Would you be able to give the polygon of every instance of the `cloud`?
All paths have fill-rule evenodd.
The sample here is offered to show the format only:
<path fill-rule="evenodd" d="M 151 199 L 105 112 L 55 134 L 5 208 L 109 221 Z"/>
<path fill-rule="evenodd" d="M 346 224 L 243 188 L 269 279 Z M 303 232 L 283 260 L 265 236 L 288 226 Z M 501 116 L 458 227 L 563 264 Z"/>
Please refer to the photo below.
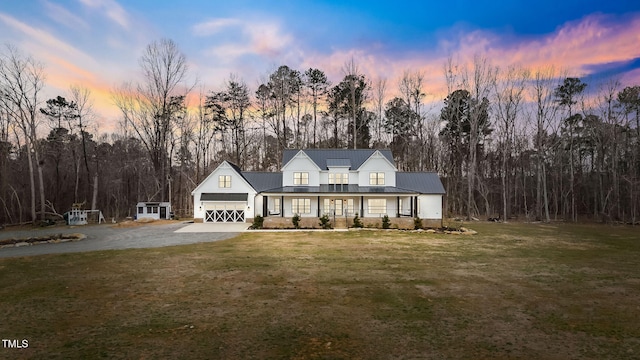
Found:
<path fill-rule="evenodd" d="M 112 0 L 77 0 L 82 4 L 88 7 L 99 10 L 105 13 L 108 18 L 120 26 L 125 29 L 130 29 L 130 23 L 129 16 L 127 13 L 116 1 Z"/>
<path fill-rule="evenodd" d="M 0 12 L 0 21 L 3 22 L 8 26 L 22 33 L 31 39 L 35 41 L 50 52 L 64 53 L 66 57 L 78 59 L 78 60 L 88 62 L 93 62 L 92 58 L 81 51 L 63 41 L 60 40 L 54 36 L 49 32 L 33 27 L 10 16 Z"/>
<path fill-rule="evenodd" d="M 43 3 L 46 11 L 47 16 L 56 22 L 72 29 L 81 29 L 88 30 L 90 25 L 82 19 L 69 11 L 65 8 L 57 4 L 45 0 Z"/>
<path fill-rule="evenodd" d="M 396 96 L 397 82 L 405 71 L 420 71 L 424 76 L 424 91 L 435 99 L 442 99 L 446 94 L 446 86 L 443 71 L 446 60 L 450 56 L 461 65 L 470 65 L 475 55 L 480 55 L 488 59 L 493 65 L 503 68 L 514 65 L 519 65 L 533 70 L 550 66 L 567 71 L 570 76 L 585 76 L 611 68 L 603 65 L 618 66 L 619 73 L 624 75 L 623 84 L 637 77 L 638 72 L 629 67 L 638 65 L 636 61 L 640 56 L 640 13 L 619 18 L 602 15 L 589 15 L 577 21 L 565 23 L 552 33 L 535 37 L 519 38 L 513 34 L 504 35 L 500 33 L 482 30 L 462 31 L 457 27 L 439 33 L 437 45 L 423 51 L 399 52 L 385 52 L 384 47 L 374 46 L 360 48 L 336 49 L 329 53 L 315 53 L 311 51 L 306 54 L 302 63 L 303 68 L 312 67 L 322 68 L 333 81 L 340 81 L 344 75 L 342 71 L 344 64 L 353 58 L 362 72 L 372 79 L 383 77 L 388 79 L 388 95 Z"/>
<path fill-rule="evenodd" d="M 193 33 L 198 36 L 210 36 L 218 33 L 228 28 L 232 27 L 241 26 L 242 24 L 241 20 L 230 18 L 222 18 L 220 19 L 215 19 L 202 23 L 197 24 L 192 27 Z"/>
<path fill-rule="evenodd" d="M 96 110 L 103 116 L 113 117 L 118 114 L 113 106 L 110 95 L 111 77 L 105 73 L 104 64 L 100 64 L 92 57 L 56 37 L 50 32 L 29 25 L 1 12 L 0 14 L 0 23 L 6 24 L 10 28 L 23 35 L 25 39 L 20 41 L 22 50 L 37 56 L 37 60 L 42 61 L 45 65 L 46 80 L 47 86 L 42 96 L 53 97 L 57 95 L 64 95 L 70 84 L 81 84 L 92 90 L 92 100 L 94 101 Z M 112 69 L 106 69 L 107 73 Z"/>
<path fill-rule="evenodd" d="M 197 24 L 192 27 L 192 31 L 194 35 L 202 37 L 209 37 L 215 35 L 224 35 L 229 38 L 235 38 L 235 42 L 223 42 L 217 45 L 211 46 L 205 53 L 209 55 L 216 56 L 227 61 L 232 61 L 242 56 L 249 55 L 254 55 L 263 56 L 271 59 L 280 57 L 284 54 L 285 50 L 293 41 L 293 36 L 283 32 L 279 24 L 275 22 L 255 21 L 248 21 L 231 18 L 220 18 Z"/>
<path fill-rule="evenodd" d="M 459 51 L 463 57 L 469 59 L 474 54 L 482 54 L 498 65 L 504 66 L 510 64 L 519 63 L 524 66 L 536 68 L 552 65 L 566 69 L 578 76 L 587 75 L 595 69 L 594 65 L 630 61 L 640 56 L 640 15 L 636 15 L 625 19 L 616 19 L 603 15 L 592 15 L 575 22 L 566 23 L 555 32 L 546 36 L 521 42 L 516 45 L 503 44 L 503 39 L 497 34 L 477 31 L 469 34 L 461 39 Z"/>

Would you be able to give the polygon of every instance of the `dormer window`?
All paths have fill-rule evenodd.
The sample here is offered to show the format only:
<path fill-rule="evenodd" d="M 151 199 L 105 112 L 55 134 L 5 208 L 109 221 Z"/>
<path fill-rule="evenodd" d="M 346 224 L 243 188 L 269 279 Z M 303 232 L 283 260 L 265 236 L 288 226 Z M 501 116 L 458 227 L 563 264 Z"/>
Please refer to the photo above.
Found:
<path fill-rule="evenodd" d="M 329 173 L 328 176 L 328 183 L 331 184 L 348 184 L 349 182 L 349 174 L 347 173 Z"/>
<path fill-rule="evenodd" d="M 230 188 L 231 186 L 231 176 L 229 175 L 220 175 L 219 178 L 219 188 Z"/>
<path fill-rule="evenodd" d="M 385 173 L 383 172 L 371 172 L 370 175 L 369 184 L 372 185 L 384 185 L 385 183 Z"/>
<path fill-rule="evenodd" d="M 294 185 L 308 185 L 309 183 L 309 173 L 307 172 L 294 172 Z"/>

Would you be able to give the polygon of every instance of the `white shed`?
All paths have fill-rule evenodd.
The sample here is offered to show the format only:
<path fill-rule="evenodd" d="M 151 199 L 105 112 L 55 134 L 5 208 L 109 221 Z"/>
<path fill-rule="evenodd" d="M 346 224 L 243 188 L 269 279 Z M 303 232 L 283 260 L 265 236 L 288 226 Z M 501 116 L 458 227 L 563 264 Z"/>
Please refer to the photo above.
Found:
<path fill-rule="evenodd" d="M 159 220 L 160 219 L 171 219 L 171 203 L 167 202 L 139 202 L 136 207 L 136 219 L 143 219 L 143 218 Z"/>

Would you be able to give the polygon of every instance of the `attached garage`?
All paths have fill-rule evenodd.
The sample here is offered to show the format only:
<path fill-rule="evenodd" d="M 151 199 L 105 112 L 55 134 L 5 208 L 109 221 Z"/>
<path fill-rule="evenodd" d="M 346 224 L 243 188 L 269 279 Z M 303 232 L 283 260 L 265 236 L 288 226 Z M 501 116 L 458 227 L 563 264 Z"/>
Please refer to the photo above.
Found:
<path fill-rule="evenodd" d="M 204 222 L 213 222 L 217 223 L 222 222 L 245 222 L 246 213 L 245 212 L 248 206 L 248 193 L 202 193 L 200 197 L 200 201 L 204 209 Z"/>

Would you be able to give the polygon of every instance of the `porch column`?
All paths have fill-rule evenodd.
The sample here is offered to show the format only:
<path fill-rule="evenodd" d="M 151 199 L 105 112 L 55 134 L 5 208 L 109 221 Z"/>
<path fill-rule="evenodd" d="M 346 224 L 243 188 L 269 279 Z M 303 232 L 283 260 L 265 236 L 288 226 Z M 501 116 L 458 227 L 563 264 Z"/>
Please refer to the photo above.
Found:
<path fill-rule="evenodd" d="M 364 196 L 361 196 L 360 199 L 360 217 L 364 217 Z"/>
<path fill-rule="evenodd" d="M 268 212 L 268 196 L 264 196 L 263 194 L 263 217 L 268 217 L 269 213 Z"/>
<path fill-rule="evenodd" d="M 280 207 L 281 207 L 280 211 L 281 217 L 284 217 L 285 208 L 284 205 L 284 196 L 281 196 L 281 203 Z"/>
<path fill-rule="evenodd" d="M 414 199 L 412 196 L 410 199 L 410 212 L 415 218 L 414 209 Z"/>

